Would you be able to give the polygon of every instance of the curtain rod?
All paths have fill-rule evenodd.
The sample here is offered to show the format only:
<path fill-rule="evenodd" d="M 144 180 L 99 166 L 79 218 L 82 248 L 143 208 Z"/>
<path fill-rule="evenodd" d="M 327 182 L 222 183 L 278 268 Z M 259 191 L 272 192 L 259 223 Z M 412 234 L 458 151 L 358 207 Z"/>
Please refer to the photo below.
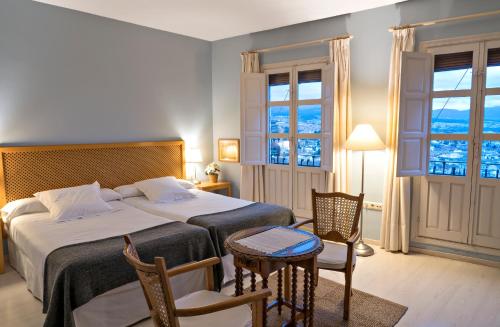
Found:
<path fill-rule="evenodd" d="M 484 12 L 473 14 L 461 16 L 446 18 L 439 19 L 411 24 L 396 26 L 389 28 L 389 32 L 393 32 L 393 31 L 402 29 L 418 27 L 427 26 L 438 24 L 452 22 L 454 21 L 469 20 L 489 16 L 496 15 L 500 15 L 500 10 L 496 10 L 494 11 Z"/>
<path fill-rule="evenodd" d="M 242 54 L 247 53 L 262 53 L 280 50 L 310 46 L 317 45 L 334 40 L 347 39 L 351 39 L 354 37 L 351 35 L 343 35 L 341 36 L 333 37 L 320 39 L 309 41 L 297 43 L 268 48 L 259 49 L 241 52 Z"/>

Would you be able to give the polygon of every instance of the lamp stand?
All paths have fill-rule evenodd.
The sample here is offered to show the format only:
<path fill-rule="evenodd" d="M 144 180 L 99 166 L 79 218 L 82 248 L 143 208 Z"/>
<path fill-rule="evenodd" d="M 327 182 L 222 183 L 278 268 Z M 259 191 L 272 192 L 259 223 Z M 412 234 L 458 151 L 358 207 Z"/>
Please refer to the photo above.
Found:
<path fill-rule="evenodd" d="M 194 178 L 192 179 L 192 183 L 196 185 L 200 184 L 201 182 L 198 180 L 196 174 L 197 176 L 197 168 L 195 164 L 193 165 L 194 167 Z"/>
<path fill-rule="evenodd" d="M 358 241 L 354 244 L 354 248 L 356 249 L 358 257 L 359 256 L 366 257 L 366 256 L 370 256 L 374 254 L 374 250 L 368 245 L 363 242 L 363 216 L 364 208 L 362 208 L 360 218 L 360 237 Z M 364 193 L 364 185 L 365 163 L 365 151 L 362 151 L 362 165 L 361 188 L 361 193 Z"/>

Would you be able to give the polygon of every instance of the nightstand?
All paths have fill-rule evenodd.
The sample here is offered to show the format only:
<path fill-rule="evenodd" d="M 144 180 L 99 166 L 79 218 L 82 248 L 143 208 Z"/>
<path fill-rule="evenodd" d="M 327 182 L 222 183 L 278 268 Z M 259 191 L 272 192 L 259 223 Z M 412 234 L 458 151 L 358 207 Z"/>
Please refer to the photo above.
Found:
<path fill-rule="evenodd" d="M 230 197 L 232 196 L 232 190 L 231 183 L 229 182 L 214 182 L 216 183 L 208 182 L 201 182 L 202 183 L 195 185 L 197 189 L 209 192 L 212 192 L 221 190 L 225 190 L 226 191 L 226 195 Z"/>

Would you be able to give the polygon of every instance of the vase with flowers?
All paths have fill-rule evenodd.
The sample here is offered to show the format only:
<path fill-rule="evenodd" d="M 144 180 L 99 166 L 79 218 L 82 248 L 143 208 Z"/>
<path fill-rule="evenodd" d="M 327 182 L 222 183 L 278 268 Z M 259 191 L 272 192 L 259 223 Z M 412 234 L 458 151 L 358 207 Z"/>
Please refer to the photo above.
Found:
<path fill-rule="evenodd" d="M 213 162 L 206 167 L 204 172 L 208 177 L 210 182 L 215 183 L 218 181 L 218 177 L 221 171 L 221 169 L 219 165 L 217 163 Z"/>

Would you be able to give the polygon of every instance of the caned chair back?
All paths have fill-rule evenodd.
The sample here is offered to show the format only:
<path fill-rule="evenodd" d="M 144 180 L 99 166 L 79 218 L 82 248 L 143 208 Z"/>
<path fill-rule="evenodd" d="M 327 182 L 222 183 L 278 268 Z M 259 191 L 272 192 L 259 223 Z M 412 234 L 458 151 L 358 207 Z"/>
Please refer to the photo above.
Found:
<path fill-rule="evenodd" d="M 364 194 L 356 196 L 338 192 L 328 193 L 318 193 L 313 188 L 312 193 L 313 221 L 314 233 L 319 237 L 326 240 L 345 243 L 353 234 L 357 232 L 359 219 L 362 209 Z"/>
<path fill-rule="evenodd" d="M 123 252 L 127 260 L 135 269 L 144 292 L 155 326 L 160 327 L 178 327 L 179 323 L 174 314 L 175 310 L 175 303 L 173 298 L 172 291 L 167 272 L 165 259 L 161 257 L 154 258 L 155 264 L 149 264 L 143 263 L 140 259 L 136 249 L 131 240 L 127 234 L 124 238 L 126 243 Z"/>

